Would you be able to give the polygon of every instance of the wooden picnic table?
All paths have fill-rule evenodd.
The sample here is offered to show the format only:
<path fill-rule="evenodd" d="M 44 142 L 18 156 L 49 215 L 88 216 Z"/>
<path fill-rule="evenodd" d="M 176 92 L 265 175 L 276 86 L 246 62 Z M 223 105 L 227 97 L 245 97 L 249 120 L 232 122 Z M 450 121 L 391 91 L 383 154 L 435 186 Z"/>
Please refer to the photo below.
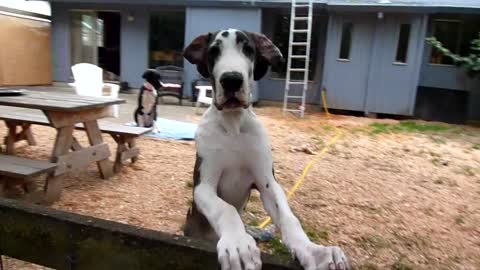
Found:
<path fill-rule="evenodd" d="M 30 91 L 26 90 L 23 95 L 17 96 L 0 96 L 0 105 L 41 110 L 47 117 L 51 126 L 55 128 L 57 132 L 50 161 L 58 165 L 57 169 L 48 175 L 45 188 L 47 199 L 52 201 L 58 199 L 61 193 L 62 185 L 60 180 L 57 176 L 73 169 L 84 168 L 96 161 L 102 178 L 107 178 L 114 174 L 112 165 L 109 161 L 110 152 L 107 144 L 103 142 L 102 134 L 99 128 L 98 120 L 102 118 L 113 116 L 113 105 L 125 103 L 125 100 L 102 97 L 91 97 L 69 94 L 35 91 Z M 81 149 L 74 147 L 76 142 L 73 136 L 74 126 L 80 123 L 84 125 L 89 140 L 90 146 L 81 148 Z M 23 127 L 21 134 L 11 134 L 12 136 L 7 136 L 7 149 L 14 149 L 13 145 L 8 144 L 15 144 L 15 136 L 25 136 L 29 141 L 34 140 L 31 134 L 30 124 L 26 123 Z M 9 132 L 15 132 L 16 128 L 9 128 Z M 67 166 L 61 166 L 66 164 L 70 164 Z M 75 150 L 70 152 L 71 148 Z M 13 154 L 13 151 L 7 154 Z"/>

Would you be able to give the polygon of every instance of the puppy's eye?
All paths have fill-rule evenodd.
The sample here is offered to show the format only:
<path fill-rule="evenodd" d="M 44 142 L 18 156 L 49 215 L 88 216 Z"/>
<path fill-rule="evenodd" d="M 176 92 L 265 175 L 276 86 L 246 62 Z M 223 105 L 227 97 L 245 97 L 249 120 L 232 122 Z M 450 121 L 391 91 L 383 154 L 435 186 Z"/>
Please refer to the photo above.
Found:
<path fill-rule="evenodd" d="M 249 57 L 253 56 L 255 52 L 254 48 L 252 46 L 248 45 L 244 45 L 243 50 L 244 54 Z"/>
<path fill-rule="evenodd" d="M 217 46 L 212 46 L 208 51 L 209 56 L 212 57 L 217 57 L 220 53 L 220 48 Z"/>

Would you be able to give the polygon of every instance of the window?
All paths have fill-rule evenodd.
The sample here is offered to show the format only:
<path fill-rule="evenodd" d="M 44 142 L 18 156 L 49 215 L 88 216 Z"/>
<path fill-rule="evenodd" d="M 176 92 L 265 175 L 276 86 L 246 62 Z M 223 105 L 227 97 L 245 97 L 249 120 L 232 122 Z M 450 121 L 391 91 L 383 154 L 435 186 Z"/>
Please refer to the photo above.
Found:
<path fill-rule="evenodd" d="M 157 12 L 152 14 L 150 18 L 149 46 L 150 50 L 149 65 L 152 68 L 168 65 L 173 65 L 183 67 L 183 58 L 182 54 L 184 43 L 185 19 L 185 13 L 182 11 L 169 11 L 167 12 Z"/>
<path fill-rule="evenodd" d="M 285 78 L 286 75 L 289 39 L 290 23 L 290 15 L 286 13 L 273 13 L 272 11 L 271 21 L 273 32 L 273 36 L 272 41 L 281 51 L 285 59 L 284 65 L 271 68 L 271 78 Z M 309 80 L 313 80 L 314 78 L 317 62 L 319 36 L 325 32 L 319 30 L 320 21 L 321 17 L 313 15 L 312 26 L 309 65 L 309 75 L 308 73 Z M 297 58 L 292 58 L 292 68 L 299 67 L 303 68 L 305 65 L 305 59 Z M 304 46 L 293 46 L 293 55 L 305 55 L 306 53 Z M 295 80 L 303 80 L 304 73 L 298 72 L 291 72 L 291 78 Z M 307 34 L 295 34 L 295 42 L 305 42 Z M 306 22 L 296 21 L 296 29 L 306 29 Z"/>
<path fill-rule="evenodd" d="M 408 50 L 410 33 L 411 25 L 409 24 L 401 24 L 400 26 L 400 30 L 398 40 L 395 62 L 400 63 L 406 63 L 407 61 Z"/>
<path fill-rule="evenodd" d="M 342 30 L 341 42 L 340 46 L 339 59 L 344 60 L 349 60 L 350 58 L 350 54 L 352 35 L 353 27 L 353 23 L 349 22 L 343 23 Z"/>
<path fill-rule="evenodd" d="M 434 35 L 443 45 L 454 53 L 459 53 L 460 45 L 460 29 L 461 25 L 459 20 L 450 20 L 440 19 L 434 21 Z M 434 48 L 432 48 L 430 63 L 437 64 L 443 64 L 452 65 L 453 61 L 449 57 L 445 57 L 441 52 Z"/>

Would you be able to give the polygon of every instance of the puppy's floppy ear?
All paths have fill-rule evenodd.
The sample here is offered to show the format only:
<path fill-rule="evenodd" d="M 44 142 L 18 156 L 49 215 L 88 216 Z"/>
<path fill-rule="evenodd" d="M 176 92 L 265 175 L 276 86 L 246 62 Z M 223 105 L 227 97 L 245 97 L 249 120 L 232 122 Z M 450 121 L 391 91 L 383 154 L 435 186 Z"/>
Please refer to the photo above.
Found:
<path fill-rule="evenodd" d="M 282 54 L 278 48 L 273 44 L 271 40 L 264 35 L 259 33 L 252 33 L 248 33 L 253 40 L 255 44 L 257 53 L 256 56 L 254 71 L 254 80 L 260 80 L 266 73 L 268 69 L 268 66 L 275 66 L 283 62 L 283 58 Z"/>
<path fill-rule="evenodd" d="M 208 33 L 199 36 L 192 41 L 184 50 L 183 55 L 190 63 L 196 65 L 198 71 L 203 77 L 208 78 L 210 77 L 209 70 L 208 72 L 207 57 L 208 45 L 210 41 L 212 34 Z"/>

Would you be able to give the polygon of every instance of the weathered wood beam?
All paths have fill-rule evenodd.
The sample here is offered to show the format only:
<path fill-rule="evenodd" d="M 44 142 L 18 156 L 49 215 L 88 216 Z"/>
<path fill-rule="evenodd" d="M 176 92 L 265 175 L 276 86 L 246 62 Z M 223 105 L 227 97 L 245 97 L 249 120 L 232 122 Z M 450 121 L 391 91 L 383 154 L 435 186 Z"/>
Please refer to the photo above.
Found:
<path fill-rule="evenodd" d="M 59 269 L 84 269 L 93 270 L 100 269 L 104 270 L 115 269 L 180 269 L 218 269 L 217 258 L 214 244 L 123 224 L 34 205 L 18 201 L 0 198 L 0 254 L 52 268 Z M 263 254 L 262 258 L 264 270 L 273 269 L 281 270 L 294 269 L 301 269 L 298 265 L 291 262 L 283 263 L 276 258 Z"/>

